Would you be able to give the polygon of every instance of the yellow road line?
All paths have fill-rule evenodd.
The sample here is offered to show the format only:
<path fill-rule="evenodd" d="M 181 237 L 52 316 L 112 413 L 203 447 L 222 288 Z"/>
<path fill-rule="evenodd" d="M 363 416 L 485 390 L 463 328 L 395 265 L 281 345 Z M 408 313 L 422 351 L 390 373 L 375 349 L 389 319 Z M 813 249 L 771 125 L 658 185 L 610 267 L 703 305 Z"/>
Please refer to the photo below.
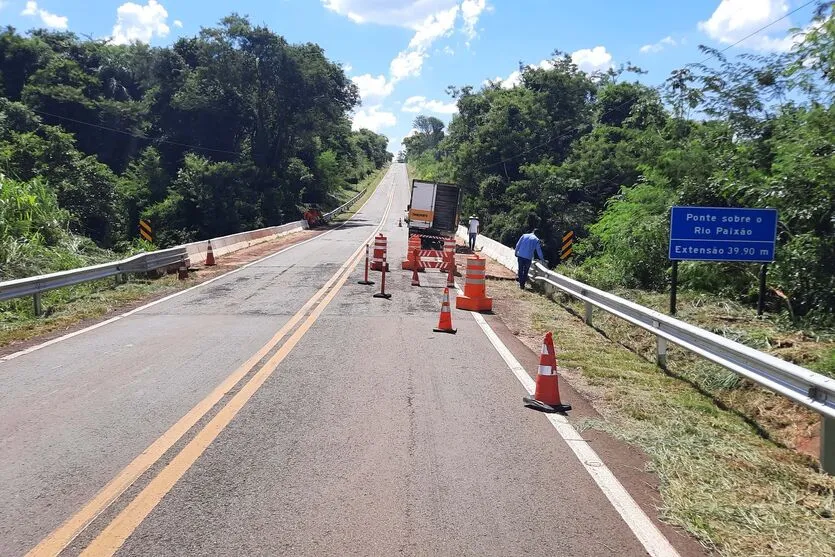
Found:
<path fill-rule="evenodd" d="M 154 479 L 119 514 L 91 543 L 80 555 L 84 557 L 113 555 L 216 438 L 229 424 L 243 407 L 273 373 L 311 327 L 344 285 L 363 252 L 363 244 L 349 259 L 337 274 L 343 273 L 336 284 L 302 324 L 267 362 Z M 381 228 L 389 211 L 393 198 L 392 194 L 381 222 L 371 236 Z M 343 272 L 347 264 L 351 268 Z"/>
<path fill-rule="evenodd" d="M 183 449 L 93 541 L 81 554 L 82 557 L 113 555 L 223 430 L 272 374 L 310 328 L 348 279 L 350 272 L 344 274 L 340 280 L 304 322 L 278 351 L 241 389 Z M 354 264 L 359 260 L 355 257 Z"/>
<path fill-rule="evenodd" d="M 238 368 L 207 396 L 147 448 L 106 485 L 79 511 L 27 553 L 25 557 L 41 557 L 58 555 L 85 529 L 155 463 L 222 399 L 243 377 L 247 375 L 260 360 L 264 358 L 303 317 L 312 306 L 317 303 L 343 274 L 339 289 L 350 273 L 344 271 L 356 264 L 358 255 L 365 249 L 365 245 L 383 225 L 388 214 L 393 200 L 394 188 L 392 188 L 387 205 L 380 223 L 365 242 L 359 247 L 337 271 L 273 337 L 254 355 Z M 318 317 L 318 307 L 314 312 Z"/>

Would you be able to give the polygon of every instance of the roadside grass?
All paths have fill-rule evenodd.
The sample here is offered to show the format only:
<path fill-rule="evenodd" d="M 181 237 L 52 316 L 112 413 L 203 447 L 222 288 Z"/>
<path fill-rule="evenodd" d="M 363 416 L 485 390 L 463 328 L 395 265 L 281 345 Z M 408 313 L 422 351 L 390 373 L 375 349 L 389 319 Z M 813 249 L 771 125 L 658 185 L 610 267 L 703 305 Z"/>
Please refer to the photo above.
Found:
<path fill-rule="evenodd" d="M 381 182 L 388 168 L 388 165 L 376 170 L 357 184 L 357 186 L 352 194 L 345 199 L 345 202 L 358 192 L 365 188 L 365 194 L 362 196 L 344 212 L 337 216 L 331 221 L 338 223 L 349 219 L 355 215 L 356 213 L 373 194 Z"/>
<path fill-rule="evenodd" d="M 709 549 L 728 556 L 777 555 L 831 556 L 835 547 L 835 479 L 817 472 L 813 460 L 763 436 L 761 426 L 738 411 L 733 396 L 724 401 L 712 393 L 725 390 L 738 392 L 758 391 L 753 399 L 769 400 L 762 390 L 743 385 L 720 370 L 691 365 L 680 350 L 670 352 L 669 359 L 677 364 L 668 374 L 654 365 L 654 353 L 637 328 L 608 322 L 599 311 L 594 312 L 595 328 L 586 326 L 581 319 L 582 307 L 560 298 L 553 304 L 537 293 L 525 292 L 504 281 L 489 281 L 488 289 L 496 302 L 496 311 L 530 347 L 538 352 L 543 332 L 554 331 L 561 371 L 569 382 L 596 407 L 604 419 L 584 420 L 577 424 L 580 429 L 597 428 L 641 448 L 649 457 L 651 470 L 658 475 L 663 504 L 659 511 L 662 519 L 687 530 Z"/>
<path fill-rule="evenodd" d="M 768 314 L 757 316 L 755 308 L 711 294 L 684 291 L 679 293 L 677 307 L 677 318 L 738 342 L 835 378 L 835 331 L 828 329 L 816 330 L 794 325 L 780 315 Z M 662 312 L 668 312 L 669 294 L 630 290 L 612 292 L 618 295 Z"/>
<path fill-rule="evenodd" d="M 0 347 L 19 342 L 35 337 L 65 330 L 82 321 L 97 319 L 126 305 L 154 296 L 167 294 L 195 284 L 195 278 L 184 281 L 178 281 L 175 275 L 167 275 L 158 279 L 150 279 L 131 276 L 126 283 L 116 285 L 113 279 L 104 279 L 48 292 L 43 295 L 42 305 L 45 313 L 42 317 L 35 317 L 31 296 L 0 303 Z"/>
<path fill-rule="evenodd" d="M 818 454 L 819 418 L 817 414 L 764 389 L 730 371 L 671 344 L 668 350 L 668 370 L 713 398 L 717 404 L 734 410 L 756 423 L 764 435 L 783 445 L 811 455 Z M 755 309 L 712 295 L 695 293 L 683 293 L 677 305 L 677 318 L 748 346 L 835 378 L 835 340 L 831 331 L 792 330 L 781 320 L 772 316 L 757 317 Z M 651 334 L 597 309 L 594 314 L 594 323 L 611 338 L 649 361 L 654 361 L 655 339 Z M 668 294 L 631 291 L 613 292 L 644 306 L 664 312 L 668 309 Z M 562 297 L 559 302 L 577 312 L 582 312 L 582 304 Z"/>

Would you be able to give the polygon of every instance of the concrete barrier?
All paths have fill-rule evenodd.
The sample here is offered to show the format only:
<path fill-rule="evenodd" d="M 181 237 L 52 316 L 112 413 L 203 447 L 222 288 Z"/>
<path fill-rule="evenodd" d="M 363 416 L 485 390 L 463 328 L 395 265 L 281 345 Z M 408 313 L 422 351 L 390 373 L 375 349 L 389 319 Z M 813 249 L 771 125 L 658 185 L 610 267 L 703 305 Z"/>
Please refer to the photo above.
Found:
<path fill-rule="evenodd" d="M 286 235 L 308 229 L 308 222 L 303 220 L 280 225 L 211 239 L 213 250 L 215 257 L 221 256 Z M 207 240 L 187 244 L 181 247 L 186 248 L 191 264 L 197 264 L 205 261 L 208 242 Z"/>
<path fill-rule="evenodd" d="M 476 248 L 481 253 L 493 259 L 515 273 L 518 273 L 518 264 L 515 254 L 515 250 L 482 235 L 478 235 L 476 241 Z M 466 226 L 458 226 L 457 236 L 465 240 L 469 240 Z"/>

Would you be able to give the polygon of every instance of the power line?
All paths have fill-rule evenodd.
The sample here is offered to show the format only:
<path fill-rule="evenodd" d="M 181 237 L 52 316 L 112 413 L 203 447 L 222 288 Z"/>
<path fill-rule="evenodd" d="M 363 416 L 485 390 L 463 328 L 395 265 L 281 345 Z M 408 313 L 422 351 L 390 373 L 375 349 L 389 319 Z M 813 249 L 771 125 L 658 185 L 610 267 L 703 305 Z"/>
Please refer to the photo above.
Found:
<path fill-rule="evenodd" d="M 803 9 L 817 2 L 819 0 L 811 0 L 789 12 L 749 34 L 732 44 L 717 52 L 716 54 L 721 54 L 738 45 L 766 29 L 767 29 Z M 715 56 L 716 55 L 712 53 L 697 64 L 701 64 Z"/>
<path fill-rule="evenodd" d="M 205 147 L 174 141 L 158 138 L 154 138 L 140 134 L 89 122 L 79 120 L 72 118 L 51 113 L 36 109 L 28 108 L 34 112 L 46 116 L 79 124 L 124 135 L 138 139 L 142 139 L 152 142 L 164 143 L 191 149 L 227 154 L 234 155 L 239 155 L 239 152 Z"/>
<path fill-rule="evenodd" d="M 818 0 L 811 0 L 780 17 L 772 21 L 761 27 L 734 43 L 719 51 L 713 52 L 697 64 L 702 64 L 711 58 L 723 53 L 776 24 L 797 12 L 815 3 Z M 496 166 L 505 164 L 530 152 L 545 146 L 555 140 L 563 139 L 576 132 L 581 131 L 586 125 L 574 127 L 558 136 L 552 136 L 544 142 L 519 153 L 513 156 L 491 164 L 480 167 L 475 171 L 478 172 Z M 632 101 L 627 100 L 602 113 L 600 117 L 613 113 Z"/>

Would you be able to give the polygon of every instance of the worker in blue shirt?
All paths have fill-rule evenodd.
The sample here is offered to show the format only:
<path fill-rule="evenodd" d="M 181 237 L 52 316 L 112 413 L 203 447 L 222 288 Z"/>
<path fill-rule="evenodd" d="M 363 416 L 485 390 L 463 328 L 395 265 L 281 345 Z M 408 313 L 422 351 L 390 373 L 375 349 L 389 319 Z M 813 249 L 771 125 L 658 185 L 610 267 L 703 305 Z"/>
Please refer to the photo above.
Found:
<path fill-rule="evenodd" d="M 536 254 L 540 260 L 544 260 L 543 254 L 541 248 L 541 241 L 536 235 L 537 230 L 533 229 L 530 233 L 523 234 L 518 241 L 516 245 L 515 252 L 518 264 L 518 275 L 517 279 L 521 289 L 524 289 L 528 278 L 529 270 L 533 260 L 534 254 Z"/>

